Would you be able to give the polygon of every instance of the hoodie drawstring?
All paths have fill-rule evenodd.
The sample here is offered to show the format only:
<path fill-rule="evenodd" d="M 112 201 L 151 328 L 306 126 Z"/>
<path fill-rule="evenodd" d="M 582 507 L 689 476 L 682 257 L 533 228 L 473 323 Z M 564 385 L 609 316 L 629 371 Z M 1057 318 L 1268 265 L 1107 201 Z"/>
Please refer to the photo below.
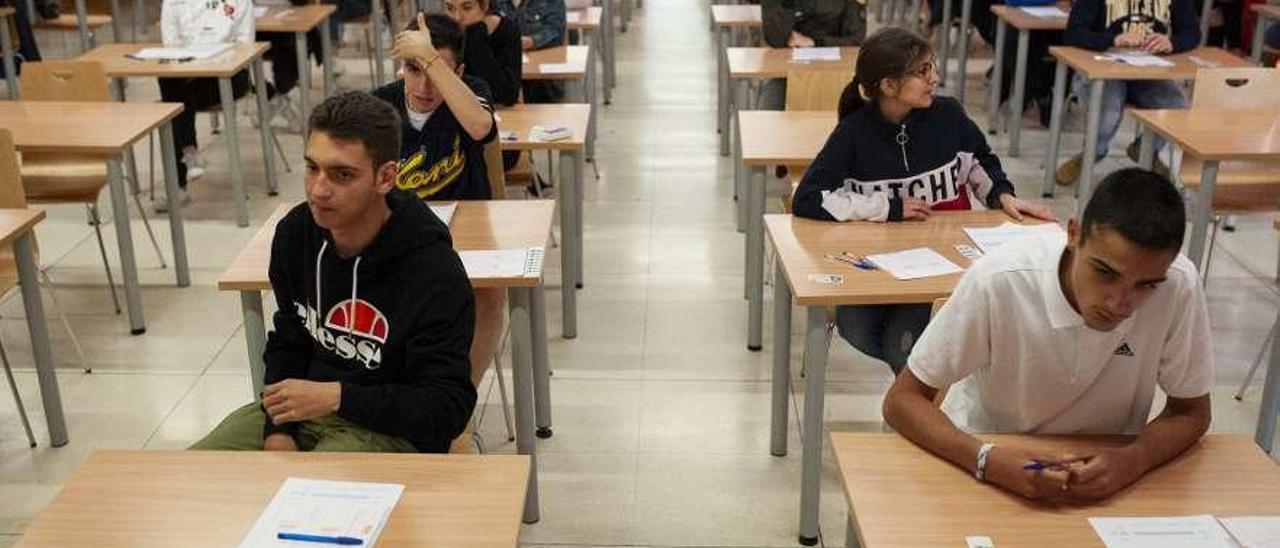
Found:
<path fill-rule="evenodd" d="M 357 256 L 354 262 L 352 270 L 352 279 L 351 296 L 348 307 L 348 336 L 352 336 L 354 326 L 356 322 L 355 313 L 355 305 L 357 297 L 358 279 L 358 267 L 362 258 L 363 257 Z"/>
<path fill-rule="evenodd" d="M 899 133 L 895 136 L 895 140 L 901 149 L 904 168 L 907 172 L 910 172 L 905 145 L 908 141 L 909 138 L 906 132 L 906 124 L 901 124 Z"/>
<path fill-rule="evenodd" d="M 316 297 L 315 306 L 318 314 L 322 314 L 320 310 L 322 306 L 321 295 L 321 262 L 323 254 L 327 248 L 327 240 L 322 240 L 322 245 L 316 257 L 315 280 L 315 289 Z M 317 321 L 324 321 L 320 318 L 317 318 Z"/>

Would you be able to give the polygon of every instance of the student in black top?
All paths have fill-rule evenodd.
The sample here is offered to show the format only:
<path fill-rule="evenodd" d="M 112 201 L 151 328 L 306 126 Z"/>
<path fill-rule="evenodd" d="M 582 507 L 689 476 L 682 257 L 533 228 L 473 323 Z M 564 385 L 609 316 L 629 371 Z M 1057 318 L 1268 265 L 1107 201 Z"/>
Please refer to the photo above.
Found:
<path fill-rule="evenodd" d="M 854 78 L 842 93 L 838 111 L 840 122 L 803 177 L 792 203 L 796 216 L 827 221 L 883 221 L 924 220 L 935 210 L 1001 209 L 1018 221 L 1025 215 L 1053 220 L 1053 213 L 1045 206 L 1016 199 L 1012 186 L 980 130 L 954 99 L 934 96 L 938 80 L 932 48 L 924 39 L 908 30 L 889 27 L 874 34 L 861 45 Z M 885 306 L 842 306 L 837 308 L 837 325 L 842 336 L 862 352 L 887 362 L 895 373 L 901 370 L 913 344 L 928 322 L 930 305 L 893 305 Z"/>
<path fill-rule="evenodd" d="M 394 109 L 364 92 L 349 92 L 328 98 L 311 114 L 306 150 L 305 201 L 281 220 L 273 238 L 269 274 L 278 307 L 264 353 L 264 389 L 261 400 L 237 409 L 191 449 L 302 451 L 446 452 L 470 419 L 477 396 L 469 377 L 467 354 L 471 344 L 475 309 L 470 285 L 447 229 L 422 202 L 394 189 L 400 132 Z"/>
<path fill-rule="evenodd" d="M 417 31 L 423 24 L 428 32 L 403 32 L 398 36 L 393 56 L 404 61 L 403 78 L 376 90 L 372 93 L 396 107 L 402 118 L 403 137 L 397 187 L 412 192 L 422 200 L 489 199 L 491 195 L 483 153 L 483 146 L 493 141 L 498 135 L 488 87 L 482 80 L 462 76 L 463 31 L 453 20 L 444 15 L 419 13 L 417 19 L 408 26 L 410 31 Z"/>
<path fill-rule="evenodd" d="M 865 38 L 867 29 L 865 4 L 856 0 L 762 0 L 761 5 L 764 40 L 770 48 L 857 46 Z M 785 104 L 786 78 L 771 78 L 762 84 L 756 107 L 763 110 L 781 110 Z"/>
<path fill-rule="evenodd" d="M 463 61 L 464 74 L 484 80 L 491 90 L 494 103 L 509 107 L 519 101 L 522 70 L 521 36 L 518 24 L 513 20 L 492 9 L 490 0 L 444 0 L 447 15 L 464 28 L 465 40 Z"/>

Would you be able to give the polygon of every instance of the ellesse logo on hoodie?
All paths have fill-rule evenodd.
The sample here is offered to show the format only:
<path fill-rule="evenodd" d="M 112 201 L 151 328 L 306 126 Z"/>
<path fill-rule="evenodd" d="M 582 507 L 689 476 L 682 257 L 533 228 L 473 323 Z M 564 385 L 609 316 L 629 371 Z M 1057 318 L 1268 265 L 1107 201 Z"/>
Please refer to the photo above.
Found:
<path fill-rule="evenodd" d="M 309 333 L 322 347 L 333 352 L 343 359 L 357 360 L 367 369 L 373 370 L 381 367 L 381 345 L 386 342 L 389 331 L 389 322 L 385 315 L 370 303 L 361 299 L 352 300 L 348 299 L 335 304 L 325 316 L 324 325 L 319 324 L 317 312 L 309 306 L 295 302 L 296 313 L 302 318 Z"/>

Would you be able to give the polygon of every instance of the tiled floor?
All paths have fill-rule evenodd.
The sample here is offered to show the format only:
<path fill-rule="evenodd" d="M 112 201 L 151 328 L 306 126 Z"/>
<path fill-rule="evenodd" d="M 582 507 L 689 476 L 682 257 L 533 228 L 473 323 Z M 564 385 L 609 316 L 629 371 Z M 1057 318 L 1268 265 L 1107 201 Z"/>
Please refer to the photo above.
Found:
<path fill-rule="evenodd" d="M 523 530 L 525 544 L 546 546 L 795 546 L 799 468 L 799 422 L 792 419 L 791 455 L 778 459 L 767 454 L 769 354 L 745 350 L 746 305 L 742 298 L 742 236 L 735 232 L 730 160 L 717 155 L 713 42 L 704 2 L 647 0 L 629 33 L 618 35 L 620 86 L 601 116 L 597 158 L 601 177 L 586 184 L 586 288 L 580 292 L 580 337 L 571 341 L 559 338 L 559 304 L 549 305 L 555 437 L 540 441 L 543 520 Z M 134 223 L 149 333 L 129 337 L 126 319 L 112 312 L 91 230 L 77 207 L 55 207 L 38 231 L 44 263 L 58 284 L 58 296 L 93 365 L 93 374 L 81 373 L 64 330 L 50 319 L 72 444 L 49 448 L 19 299 L 9 294 L 0 306 L 0 328 L 42 446 L 28 450 L 9 392 L 0 395 L 0 546 L 12 542 L 91 449 L 182 447 L 212 427 L 227 411 L 245 402 L 249 391 L 237 297 L 217 292 L 212 282 L 254 232 L 233 226 L 225 139 L 210 137 L 202 115 L 202 141 L 210 161 L 209 174 L 193 186 L 195 199 L 186 216 L 194 285 L 177 290 L 170 270 L 160 269 L 138 223 Z M 1243 218 L 1236 234 L 1221 234 L 1208 285 L 1218 370 L 1214 431 L 1252 432 L 1260 383 L 1240 403 L 1230 398 L 1276 316 L 1276 237 L 1267 218 Z M 831 428 L 880 430 L 879 401 L 891 378 L 886 368 L 836 342 L 831 356 L 826 417 Z M 281 135 L 295 171 L 282 175 L 282 196 L 266 197 L 256 131 L 240 132 L 255 227 L 279 202 L 301 199 L 300 137 Z M 1038 196 L 1045 131 L 1024 131 L 1024 157 L 1004 160 L 1022 196 Z M 823 489 L 822 521 L 825 546 L 842 545 L 844 504 L 828 457 Z M 496 394 L 486 407 L 482 433 L 491 451 L 509 453 Z M 984 122 L 985 59 L 971 63 L 971 110 Z M 349 57 L 343 87 L 367 86 L 365 61 Z M 154 82 L 130 81 L 129 94 L 140 99 L 157 95 Z M 1061 215 L 1074 209 L 1071 198 L 1053 202 Z M 156 228 L 164 247 L 168 227 L 157 219 Z M 1109 159 L 1103 170 L 1123 164 Z M 1003 136 L 992 144 L 1003 151 Z"/>

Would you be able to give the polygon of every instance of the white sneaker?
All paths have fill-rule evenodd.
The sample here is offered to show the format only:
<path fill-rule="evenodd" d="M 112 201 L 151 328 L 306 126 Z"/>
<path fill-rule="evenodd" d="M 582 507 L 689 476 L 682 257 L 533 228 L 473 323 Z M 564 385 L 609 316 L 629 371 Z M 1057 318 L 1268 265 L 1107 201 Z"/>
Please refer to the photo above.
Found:
<path fill-rule="evenodd" d="M 335 57 L 332 62 L 333 67 L 332 70 L 334 77 L 341 77 L 347 75 L 347 68 L 345 63 L 339 58 Z"/>
<path fill-rule="evenodd" d="M 291 133 L 301 133 L 301 119 L 297 110 L 287 95 L 278 95 L 273 101 L 272 110 L 274 114 L 271 124 L 272 127 Z"/>
<path fill-rule="evenodd" d="M 154 206 L 154 212 L 161 214 L 167 214 L 169 211 L 169 205 L 166 193 L 162 190 L 156 192 Z M 191 203 L 192 200 L 188 190 L 179 188 L 179 205 L 185 206 Z"/>
<path fill-rule="evenodd" d="M 187 167 L 187 178 L 188 182 L 202 178 L 205 173 L 205 162 L 201 154 L 197 153 L 193 154 L 184 154 L 182 161 Z"/>

